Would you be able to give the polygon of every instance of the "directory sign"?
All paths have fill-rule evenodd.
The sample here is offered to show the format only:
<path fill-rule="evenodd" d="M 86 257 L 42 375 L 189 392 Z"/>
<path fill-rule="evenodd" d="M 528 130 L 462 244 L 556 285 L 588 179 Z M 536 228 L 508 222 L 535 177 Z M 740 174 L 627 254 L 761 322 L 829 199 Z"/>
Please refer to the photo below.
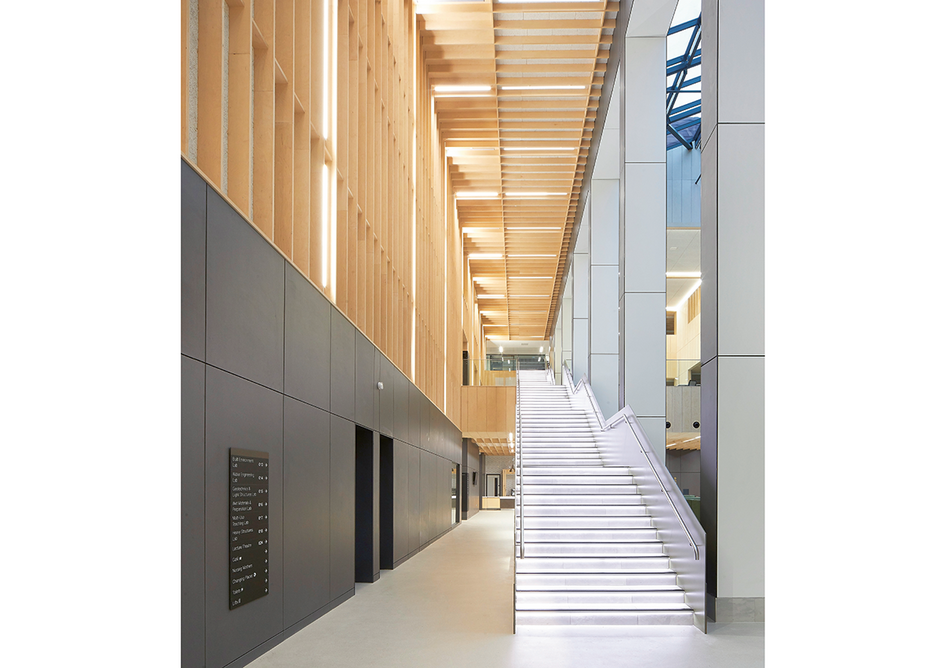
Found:
<path fill-rule="evenodd" d="M 230 498 L 229 521 L 229 609 L 234 609 L 268 594 L 269 588 L 269 503 L 269 453 L 230 448 L 230 473 L 229 482 Z"/>

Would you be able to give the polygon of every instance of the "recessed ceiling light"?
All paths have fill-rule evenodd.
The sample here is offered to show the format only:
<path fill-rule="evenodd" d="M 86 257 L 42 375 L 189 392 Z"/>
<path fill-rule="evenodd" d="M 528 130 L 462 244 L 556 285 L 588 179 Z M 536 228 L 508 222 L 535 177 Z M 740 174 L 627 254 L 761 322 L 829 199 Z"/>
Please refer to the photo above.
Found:
<path fill-rule="evenodd" d="M 462 191 L 455 194 L 457 199 L 497 199 L 500 195 L 496 192 L 487 192 L 489 191 L 482 192 Z"/>
<path fill-rule="evenodd" d="M 697 278 L 701 278 L 701 272 L 697 271 L 698 272 L 666 272 L 666 278 L 683 279 Z"/>
<path fill-rule="evenodd" d="M 502 258 L 502 255 L 498 253 L 471 253 L 468 255 L 469 259 L 491 259 L 493 260 Z"/>
<path fill-rule="evenodd" d="M 574 151 L 579 149 L 579 147 L 503 147 L 503 150 L 508 151 Z"/>
<path fill-rule="evenodd" d="M 505 197 L 515 198 L 528 197 L 544 197 L 567 196 L 567 193 L 561 192 L 549 192 L 541 191 L 525 192 L 519 191 L 517 192 L 508 192 L 504 193 Z"/>
<path fill-rule="evenodd" d="M 551 258 L 556 257 L 556 254 L 509 254 L 508 257 L 511 258 Z"/>
<path fill-rule="evenodd" d="M 553 279 L 553 276 L 510 276 L 508 280 L 548 280 Z"/>
<path fill-rule="evenodd" d="M 504 295 L 502 294 L 486 294 L 482 295 L 477 295 L 477 299 L 504 299 Z"/>
<path fill-rule="evenodd" d="M 556 231 L 562 229 L 559 227 L 539 227 L 520 226 L 516 227 L 511 227 L 505 228 L 509 231 Z"/>
<path fill-rule="evenodd" d="M 538 86 L 534 85 L 512 86 L 507 86 L 503 85 L 499 87 L 503 90 L 578 90 L 585 89 L 586 85 L 546 85 Z"/>
<path fill-rule="evenodd" d="M 483 92 L 492 90 L 490 85 L 438 85 L 433 87 L 436 92 L 447 93 L 472 92 Z"/>

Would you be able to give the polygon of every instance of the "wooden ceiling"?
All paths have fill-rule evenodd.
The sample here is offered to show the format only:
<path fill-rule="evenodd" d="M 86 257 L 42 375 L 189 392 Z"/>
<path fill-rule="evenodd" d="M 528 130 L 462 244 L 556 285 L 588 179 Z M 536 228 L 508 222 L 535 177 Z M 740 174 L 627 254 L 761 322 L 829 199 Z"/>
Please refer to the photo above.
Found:
<path fill-rule="evenodd" d="M 548 324 L 560 300 L 559 290 L 568 255 L 574 219 L 619 2 L 528 2 L 524 1 L 426 2 L 417 1 L 418 24 L 423 34 L 433 100 L 457 198 L 457 210 L 486 336 L 499 339 L 548 340 Z"/>
<path fill-rule="evenodd" d="M 482 454 L 497 456 L 514 456 L 514 451 L 513 442 L 506 439 L 476 437 L 472 439 L 476 444 Z"/>

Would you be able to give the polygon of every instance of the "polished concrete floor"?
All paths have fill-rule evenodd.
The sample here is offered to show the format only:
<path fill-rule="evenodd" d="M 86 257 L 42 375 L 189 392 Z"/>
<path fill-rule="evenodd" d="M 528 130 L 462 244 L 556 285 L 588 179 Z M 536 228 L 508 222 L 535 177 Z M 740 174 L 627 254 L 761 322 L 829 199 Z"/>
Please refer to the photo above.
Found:
<path fill-rule="evenodd" d="M 699 667 L 744 668 L 764 666 L 764 624 L 711 624 L 706 636 L 693 627 L 638 627 L 609 630 L 579 630 L 575 637 L 554 626 L 512 635 L 512 510 L 480 512 L 393 571 L 382 571 L 378 583 L 357 585 L 354 597 L 250 664 L 250 668 L 314 667 L 319 668 L 583 668 L 695 668 Z"/>

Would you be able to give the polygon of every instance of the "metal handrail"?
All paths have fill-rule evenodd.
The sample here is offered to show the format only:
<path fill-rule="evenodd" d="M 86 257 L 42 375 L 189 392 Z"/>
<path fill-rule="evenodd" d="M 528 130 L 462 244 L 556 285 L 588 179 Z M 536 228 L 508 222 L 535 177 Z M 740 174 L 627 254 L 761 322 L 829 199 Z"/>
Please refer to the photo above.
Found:
<path fill-rule="evenodd" d="M 564 374 L 573 389 L 573 394 L 577 393 L 581 388 L 585 388 L 595 413 L 600 423 L 601 431 L 606 431 L 622 420 L 627 423 L 641 451 L 674 513 L 680 522 L 689 543 L 693 547 L 696 561 L 700 558 L 699 547 L 693 539 L 682 516 L 678 511 L 670 495 L 667 491 L 655 467 L 652 463 L 642 441 L 638 436 L 627 413 L 625 408 L 621 409 L 607 422 L 604 417 L 585 374 L 578 383 L 574 386 L 571 372 L 564 361 L 563 368 Z"/>
<path fill-rule="evenodd" d="M 519 558 L 524 559 L 524 481 L 522 443 L 522 421 L 520 407 L 521 389 L 520 379 L 516 386 L 516 433 L 515 437 L 516 451 L 516 477 L 518 492 L 519 518 Z"/>

